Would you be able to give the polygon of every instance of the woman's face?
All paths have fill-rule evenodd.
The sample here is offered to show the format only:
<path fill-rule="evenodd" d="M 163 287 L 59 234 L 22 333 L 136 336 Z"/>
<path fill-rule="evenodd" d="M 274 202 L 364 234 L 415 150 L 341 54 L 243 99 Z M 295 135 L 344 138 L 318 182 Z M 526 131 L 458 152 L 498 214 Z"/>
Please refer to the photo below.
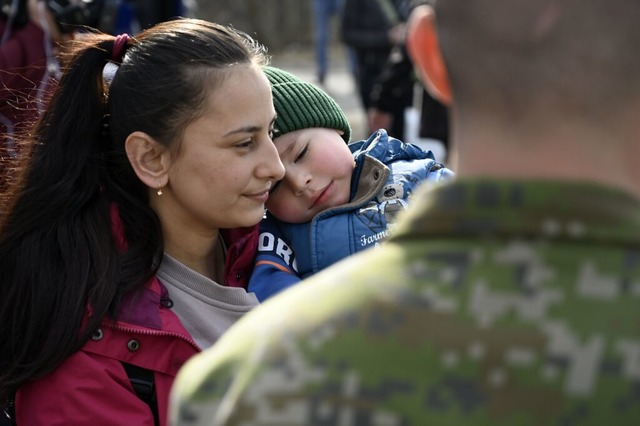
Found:
<path fill-rule="evenodd" d="M 221 85 L 209 95 L 207 112 L 187 127 L 179 149 L 172 153 L 167 185 L 162 190 L 163 194 L 155 200 L 164 226 L 175 223 L 184 230 L 188 229 L 205 234 L 216 229 L 252 226 L 261 220 L 271 186 L 283 177 L 284 169 L 271 138 L 271 133 L 275 115 L 269 82 L 259 66 L 233 65 L 221 81 Z"/>

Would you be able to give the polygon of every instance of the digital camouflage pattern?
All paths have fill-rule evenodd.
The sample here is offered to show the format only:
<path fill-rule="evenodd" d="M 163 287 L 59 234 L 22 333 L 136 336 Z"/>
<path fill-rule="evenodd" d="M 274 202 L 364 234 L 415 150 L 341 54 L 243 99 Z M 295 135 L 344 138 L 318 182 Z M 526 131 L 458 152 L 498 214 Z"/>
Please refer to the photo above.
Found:
<path fill-rule="evenodd" d="M 459 181 L 421 192 L 389 240 L 374 249 L 352 257 L 272 299 L 243 318 L 213 348 L 193 358 L 179 374 L 172 395 L 172 425 L 551 425 L 640 425 L 640 202 L 626 195 L 592 184 L 539 182 Z"/>

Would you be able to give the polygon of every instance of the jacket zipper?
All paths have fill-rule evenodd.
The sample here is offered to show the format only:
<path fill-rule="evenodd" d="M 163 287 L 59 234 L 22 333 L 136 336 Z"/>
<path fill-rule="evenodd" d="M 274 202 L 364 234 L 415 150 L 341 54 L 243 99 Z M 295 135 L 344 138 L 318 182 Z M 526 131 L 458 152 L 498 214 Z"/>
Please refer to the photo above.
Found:
<path fill-rule="evenodd" d="M 178 338 L 188 343 L 198 351 L 196 352 L 202 352 L 202 350 L 193 339 L 190 338 L 178 333 L 166 331 L 159 331 L 153 330 L 132 328 L 117 324 L 105 323 L 104 326 L 113 330 L 129 333 L 142 335 L 149 336 L 165 336 Z"/>

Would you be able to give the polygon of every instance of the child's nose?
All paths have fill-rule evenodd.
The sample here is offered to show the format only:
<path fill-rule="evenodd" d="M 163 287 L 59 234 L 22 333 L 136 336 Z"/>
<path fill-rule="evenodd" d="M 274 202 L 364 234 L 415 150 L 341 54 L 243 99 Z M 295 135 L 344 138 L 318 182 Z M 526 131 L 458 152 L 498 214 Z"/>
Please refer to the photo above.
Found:
<path fill-rule="evenodd" d="M 297 196 L 301 195 L 308 186 L 311 181 L 311 175 L 305 172 L 301 171 L 297 171 L 292 173 L 287 172 L 285 177 L 289 177 L 294 192 Z"/>

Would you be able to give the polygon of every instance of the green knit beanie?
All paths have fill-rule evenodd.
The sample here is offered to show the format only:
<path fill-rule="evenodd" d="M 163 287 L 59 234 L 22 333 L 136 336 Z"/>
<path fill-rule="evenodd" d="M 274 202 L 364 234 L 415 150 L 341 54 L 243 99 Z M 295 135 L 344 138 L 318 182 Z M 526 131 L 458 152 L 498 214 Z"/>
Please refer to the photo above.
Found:
<path fill-rule="evenodd" d="M 331 97 L 313 84 L 302 81 L 290 73 L 274 67 L 263 67 L 272 87 L 273 101 L 277 116 L 275 123 L 276 137 L 298 130 L 308 128 L 324 128 L 335 129 L 343 131 L 342 137 L 348 144 L 352 130 L 343 111 Z"/>

